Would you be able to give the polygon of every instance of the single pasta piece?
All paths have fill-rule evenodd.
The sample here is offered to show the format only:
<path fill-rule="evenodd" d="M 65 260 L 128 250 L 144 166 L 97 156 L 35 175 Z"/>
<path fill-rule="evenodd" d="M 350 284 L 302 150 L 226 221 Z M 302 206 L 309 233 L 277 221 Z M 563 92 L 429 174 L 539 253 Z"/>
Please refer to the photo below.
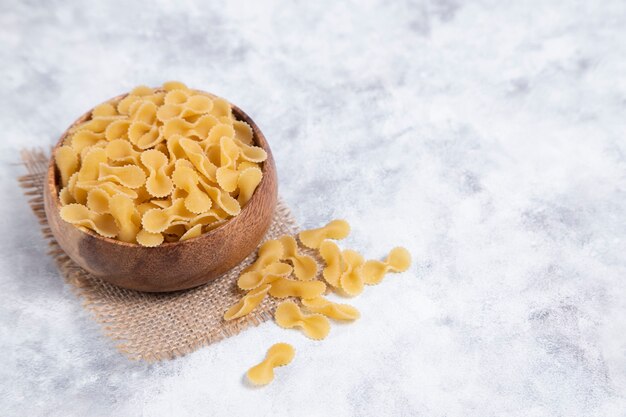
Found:
<path fill-rule="evenodd" d="M 269 292 L 272 297 L 279 298 L 293 297 L 304 298 L 315 298 L 322 295 L 326 289 L 326 285 L 320 281 L 309 281 L 305 282 L 301 281 L 297 281 L 282 277 L 281 277 L 270 283 L 271 287 Z"/>
<path fill-rule="evenodd" d="M 313 313 L 318 313 L 330 318 L 337 320 L 348 321 L 352 321 L 358 319 L 360 315 L 359 311 L 352 306 L 345 304 L 334 303 L 322 297 L 318 297 L 311 299 L 303 299 L 302 302 L 306 309 Z"/>
<path fill-rule="evenodd" d="M 284 250 L 283 259 L 288 260 L 293 264 L 295 276 L 300 280 L 307 281 L 314 279 L 317 273 L 317 264 L 313 258 L 307 255 L 303 255 L 299 254 L 296 240 L 291 235 L 285 235 L 279 239 L 283 246 Z"/>
<path fill-rule="evenodd" d="M 101 214 L 110 213 L 110 203 L 111 195 L 107 191 L 100 187 L 94 187 L 89 190 L 87 194 L 87 198 L 86 205 L 89 209 L 97 213 Z"/>
<path fill-rule="evenodd" d="M 158 150 L 153 149 L 142 152 L 140 158 L 142 163 L 150 173 L 146 181 L 146 190 L 151 196 L 158 197 L 166 197 L 172 192 L 173 186 L 173 182 L 167 174 L 166 170 L 169 161 L 166 155 Z"/>
<path fill-rule="evenodd" d="M 188 88 L 184 83 L 177 81 L 168 81 L 163 84 L 163 88 L 165 91 L 180 90 L 188 90 Z"/>
<path fill-rule="evenodd" d="M 98 180 L 100 163 L 106 163 L 107 159 L 105 149 L 92 147 L 84 149 L 85 155 L 81 157 L 82 161 L 81 166 L 78 172 L 77 179 L 78 182 Z"/>
<path fill-rule="evenodd" d="M 134 243 L 136 236 L 140 229 L 140 216 L 132 199 L 122 194 L 116 194 L 109 199 L 109 211 L 116 221 L 119 229 L 117 237 L 121 241 Z"/>
<path fill-rule="evenodd" d="M 73 203 L 63 206 L 60 210 L 60 217 L 64 220 L 72 224 L 90 229 L 95 231 L 101 235 L 106 237 L 113 238 L 118 235 L 118 229 L 115 223 L 115 219 L 109 214 L 99 214 L 90 210 L 85 205 Z"/>
<path fill-rule="evenodd" d="M 188 229 L 178 240 L 182 241 L 200 236 L 202 232 L 202 224 L 196 224 L 196 225 Z"/>
<path fill-rule="evenodd" d="M 216 120 L 216 124 L 212 127 L 207 137 L 203 142 L 205 148 L 220 144 L 221 137 L 234 138 L 235 136 L 235 130 L 231 124 L 221 122 L 214 118 Z M 218 155 L 219 160 L 215 163 L 221 164 L 221 151 Z"/>
<path fill-rule="evenodd" d="M 246 268 L 243 272 L 254 271 L 259 271 L 266 267 L 269 264 L 277 262 L 283 258 L 284 250 L 282 243 L 278 240 L 269 240 L 260 245 L 258 251 L 257 260 L 253 264 Z"/>
<path fill-rule="evenodd" d="M 145 172 L 139 167 L 135 165 L 127 165 L 120 167 L 112 166 L 106 163 L 101 162 L 99 165 L 99 172 L 98 181 L 112 181 L 129 188 L 134 189 L 138 188 L 145 184 L 146 180 Z"/>
<path fill-rule="evenodd" d="M 216 179 L 219 186 L 225 191 L 230 193 L 231 192 L 236 191 L 240 172 L 236 169 L 236 162 L 239 155 L 239 149 L 232 138 L 223 136 L 220 140 L 220 164 L 216 171 Z"/>
<path fill-rule="evenodd" d="M 81 130 L 70 136 L 66 143 L 69 143 L 76 153 L 80 155 L 83 150 L 91 148 L 99 142 L 105 139 L 105 133 L 95 133 L 88 130 Z"/>
<path fill-rule="evenodd" d="M 204 190 L 209 196 L 214 203 L 221 209 L 231 216 L 235 216 L 239 214 L 241 210 L 241 207 L 238 201 L 234 198 L 227 192 L 220 188 L 212 186 L 200 177 L 199 180 L 200 184 Z"/>
<path fill-rule="evenodd" d="M 350 232 L 350 225 L 344 220 L 333 220 L 321 228 L 306 230 L 299 233 L 299 238 L 302 244 L 307 247 L 313 249 L 318 249 L 321 243 L 326 239 L 340 240 L 346 238 Z"/>
<path fill-rule="evenodd" d="M 293 269 L 290 265 L 280 262 L 275 262 L 265 267 L 260 271 L 249 271 L 242 274 L 240 276 L 237 283 L 239 288 L 245 290 L 250 290 L 258 287 L 264 284 L 270 283 L 281 277 L 287 277 L 292 273 Z"/>
<path fill-rule="evenodd" d="M 73 173 L 77 171 L 79 164 L 78 156 L 75 150 L 69 146 L 65 145 L 58 148 L 55 153 L 55 157 L 56 161 L 61 177 L 61 182 L 63 187 L 67 186 L 70 177 Z"/>
<path fill-rule="evenodd" d="M 270 284 L 267 284 L 254 289 L 247 294 L 238 302 L 227 310 L 224 315 L 224 320 L 231 320 L 245 316 L 255 309 L 264 299 L 270 288 Z"/>
<path fill-rule="evenodd" d="M 92 111 L 92 116 L 96 117 L 101 116 L 114 116 L 118 115 L 116 108 L 111 104 L 109 103 L 104 103 L 95 107 Z"/>
<path fill-rule="evenodd" d="M 178 160 L 175 166 L 175 169 L 172 175 L 172 179 L 177 188 L 186 191 L 187 195 L 184 199 L 184 203 L 186 208 L 193 213 L 200 214 L 208 211 L 212 205 L 212 200 L 207 194 L 200 189 L 198 185 L 199 181 L 199 177 L 195 170 L 180 163 L 183 160 Z"/>
<path fill-rule="evenodd" d="M 253 134 L 252 129 L 248 123 L 241 121 L 235 120 L 233 123 L 233 128 L 235 132 L 235 138 L 243 143 L 248 145 L 252 144 Z"/>
<path fill-rule="evenodd" d="M 267 158 L 267 153 L 260 147 L 256 146 L 252 146 L 245 143 L 236 138 L 233 138 L 234 143 L 238 146 L 239 150 L 239 156 L 242 161 L 257 163 L 264 162 Z"/>
<path fill-rule="evenodd" d="M 351 296 L 355 296 L 361 293 L 364 288 L 364 283 L 362 273 L 362 267 L 364 263 L 363 257 L 357 252 L 353 250 L 343 250 L 342 255 L 346 267 L 340 278 L 340 287 L 347 294 Z"/>
<path fill-rule="evenodd" d="M 326 264 L 326 266 L 321 273 L 323 277 L 328 284 L 334 287 L 340 287 L 340 277 L 344 270 L 344 263 L 341 251 L 335 243 L 329 240 L 325 240 L 320 244 L 319 251 L 320 255 Z"/>
<path fill-rule="evenodd" d="M 410 253 L 404 247 L 397 247 L 392 249 L 387 257 L 384 261 L 374 260 L 368 260 L 363 266 L 362 271 L 364 282 L 369 285 L 374 285 L 380 283 L 387 272 L 404 272 L 410 267 L 411 261 Z"/>
<path fill-rule="evenodd" d="M 187 158 L 199 172 L 208 180 L 213 183 L 217 182 L 216 174 L 217 170 L 217 166 L 213 163 L 210 160 L 198 142 L 192 140 L 187 138 L 182 138 L 178 135 L 175 135 L 172 139 L 175 143 L 177 142 Z"/>
<path fill-rule="evenodd" d="M 300 309 L 297 304 L 291 301 L 284 301 L 276 308 L 275 317 L 275 321 L 280 327 L 287 328 L 292 328 L 297 327 L 301 328 L 305 335 L 310 338 L 316 340 L 324 339 L 328 334 L 330 330 L 330 322 L 326 316 L 319 314 L 304 314 Z"/>
<path fill-rule="evenodd" d="M 142 229 L 137 233 L 136 238 L 137 243 L 143 246 L 148 247 L 155 247 L 160 245 L 164 241 L 164 237 L 162 233 L 152 233 Z"/>
<path fill-rule="evenodd" d="M 262 178 L 262 171 L 257 166 L 248 168 L 247 168 L 239 173 L 238 182 L 239 194 L 237 198 L 241 206 L 243 206 L 249 201 L 253 194 L 256 189 L 260 183 Z"/>
<path fill-rule="evenodd" d="M 109 142 L 117 140 L 122 140 L 125 142 L 131 144 L 128 142 L 124 139 L 128 136 L 128 131 L 132 120 L 124 119 L 120 119 L 114 121 L 107 126 L 104 132 L 104 138 Z"/>
<path fill-rule="evenodd" d="M 163 136 L 167 139 L 174 135 L 179 135 L 190 138 L 197 138 L 201 140 L 206 138 L 210 130 L 214 125 L 214 118 L 210 115 L 204 115 L 194 122 L 190 122 L 180 118 L 171 119 L 166 121 L 163 125 Z"/>
<path fill-rule="evenodd" d="M 292 361 L 295 355 L 295 349 L 290 345 L 286 343 L 277 343 L 270 347 L 265 358 L 262 362 L 248 370 L 246 374 L 247 377 L 250 382 L 256 385 L 266 385 L 273 381 L 274 377 L 274 368 L 287 365 Z"/>
<path fill-rule="evenodd" d="M 115 139 L 110 141 L 105 148 L 105 152 L 107 157 L 110 161 L 131 164 L 139 165 L 140 161 L 141 153 L 133 149 L 133 146 L 127 141 L 123 139 Z"/>
<path fill-rule="evenodd" d="M 162 209 L 152 209 L 147 211 L 142 218 L 142 225 L 145 230 L 152 233 L 158 233 L 162 232 L 172 225 L 179 224 L 184 224 L 195 217 L 194 213 L 188 211 L 184 205 L 184 199 L 180 198 L 173 201 L 170 207 Z"/>

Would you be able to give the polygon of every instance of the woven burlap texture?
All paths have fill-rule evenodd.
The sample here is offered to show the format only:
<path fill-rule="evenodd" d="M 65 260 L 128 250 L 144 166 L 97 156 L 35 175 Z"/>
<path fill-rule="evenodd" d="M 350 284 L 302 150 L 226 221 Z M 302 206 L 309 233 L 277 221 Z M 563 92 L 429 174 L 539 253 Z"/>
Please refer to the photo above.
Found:
<path fill-rule="evenodd" d="M 241 270 L 254 261 L 254 253 L 230 271 L 212 282 L 194 289 L 172 293 L 147 293 L 124 289 L 107 283 L 93 276 L 74 263 L 60 247 L 52 235 L 45 216 L 43 198 L 43 183 L 49 160 L 45 152 L 38 150 L 23 150 L 21 155 L 28 172 L 19 181 L 29 199 L 29 203 L 42 228 L 42 232 L 50 247 L 49 253 L 55 261 L 62 275 L 84 301 L 84 305 L 103 326 L 105 334 L 117 342 L 117 348 L 130 358 L 151 361 L 169 359 L 189 353 L 201 347 L 234 335 L 251 326 L 255 326 L 271 318 L 276 305 L 276 299 L 267 296 L 260 306 L 247 316 L 228 322 L 223 320 L 224 311 L 243 296 L 237 289 L 236 282 Z M 279 200 L 270 229 L 263 240 L 273 239 L 286 234 L 294 234 L 297 230 L 296 224 L 287 206 Z"/>

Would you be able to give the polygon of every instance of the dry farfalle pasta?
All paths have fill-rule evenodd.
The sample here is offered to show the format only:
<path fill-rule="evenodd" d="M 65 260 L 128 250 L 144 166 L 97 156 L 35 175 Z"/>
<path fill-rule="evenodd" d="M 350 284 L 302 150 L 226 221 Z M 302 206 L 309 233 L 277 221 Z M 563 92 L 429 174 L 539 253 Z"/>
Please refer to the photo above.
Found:
<path fill-rule="evenodd" d="M 330 319 L 341 321 L 354 321 L 360 317 L 359 311 L 353 306 L 333 302 L 323 297 L 327 289 L 326 282 L 332 291 L 344 296 L 356 296 L 364 290 L 364 286 L 379 283 L 387 272 L 403 272 L 409 268 L 411 261 L 410 253 L 402 247 L 393 248 L 384 261 L 371 260 L 366 262 L 358 252 L 348 249 L 343 250 L 333 241 L 346 238 L 351 228 L 345 220 L 334 220 L 321 228 L 302 232 L 298 235 L 301 244 L 311 249 L 316 249 L 323 263 L 321 275 L 315 258 L 300 253 L 297 241 L 291 236 L 283 236 L 278 239 L 267 241 L 259 247 L 256 261 L 243 271 L 238 280 L 238 287 L 242 290 L 249 291 L 241 300 L 227 311 L 224 318 L 228 320 L 241 317 L 251 312 L 268 295 L 275 298 L 291 298 L 296 300 L 287 300 L 278 305 L 275 312 L 275 322 L 283 328 L 300 328 L 307 337 L 317 340 L 325 338 L 330 330 Z M 259 384 L 268 384 L 273 378 L 273 366 L 271 360 L 267 360 L 248 371 L 248 378 L 253 382 Z M 303 313 L 298 303 L 307 311 L 312 314 Z M 288 261 L 290 265 L 280 261 Z"/>
<path fill-rule="evenodd" d="M 350 321 L 356 320 L 361 316 L 358 310 L 352 306 L 346 304 L 334 303 L 322 297 L 318 297 L 311 299 L 303 299 L 302 302 L 306 309 L 313 313 L 318 313 L 335 320 Z"/>
<path fill-rule="evenodd" d="M 411 261 L 410 253 L 405 248 L 397 247 L 392 249 L 387 257 L 384 261 L 370 260 L 364 263 L 362 273 L 365 284 L 372 285 L 380 283 L 387 272 L 404 272 L 410 267 Z"/>
<path fill-rule="evenodd" d="M 280 262 L 276 262 L 271 264 L 270 264 L 259 271 L 249 271 L 242 274 L 239 278 L 237 283 L 239 288 L 245 290 L 250 290 L 258 287 L 261 285 L 271 283 L 279 278 L 288 276 L 292 273 L 293 269 L 290 265 Z"/>
<path fill-rule="evenodd" d="M 249 381 L 256 385 L 266 385 L 273 381 L 274 377 L 274 368 L 289 364 L 293 359 L 295 355 L 295 349 L 290 345 L 286 343 L 277 343 L 270 347 L 265 358 L 262 362 L 248 370 L 246 374 Z"/>
<path fill-rule="evenodd" d="M 286 235 L 280 238 L 280 241 L 283 246 L 284 251 L 282 259 L 288 260 L 293 264 L 294 274 L 299 280 L 308 281 L 314 279 L 317 273 L 317 264 L 312 257 L 298 253 L 298 248 L 296 240 L 291 236 Z"/>
<path fill-rule="evenodd" d="M 346 238 L 350 232 L 350 225 L 344 220 L 333 220 L 321 228 L 308 230 L 303 231 L 299 233 L 299 238 L 302 244 L 307 247 L 313 249 L 318 249 L 321 243 L 326 239 L 340 240 Z"/>
<path fill-rule="evenodd" d="M 357 252 L 353 250 L 347 249 L 342 252 L 343 261 L 345 268 L 339 279 L 340 287 L 347 295 L 354 296 L 359 294 L 363 291 L 364 283 L 362 271 L 362 267 L 364 263 L 363 257 Z"/>
<path fill-rule="evenodd" d="M 292 328 L 297 327 L 301 328 L 305 335 L 310 338 L 316 340 L 324 339 L 328 334 L 330 330 L 330 323 L 327 317 L 321 314 L 306 314 L 302 312 L 297 304 L 291 301 L 284 301 L 276 309 L 275 316 L 275 320 L 278 325 L 284 328 Z"/>
<path fill-rule="evenodd" d="M 258 306 L 263 301 L 271 286 L 267 284 L 252 290 L 237 303 L 231 307 L 225 312 L 224 317 L 225 320 L 231 320 L 242 317 L 248 314 Z"/>
<path fill-rule="evenodd" d="M 326 285 L 320 281 L 307 281 L 309 282 L 298 281 L 283 277 L 279 277 L 271 283 L 271 287 L 269 292 L 272 297 L 279 298 L 295 297 L 300 298 L 313 298 L 323 295 L 326 289 Z"/>
<path fill-rule="evenodd" d="M 224 99 L 190 89 L 181 82 L 167 82 L 161 88 L 137 87 L 123 98 L 104 103 L 94 108 L 89 119 L 71 128 L 63 143 L 54 153 L 60 180 L 61 218 L 77 226 L 89 229 L 103 236 L 151 247 L 162 243 L 194 238 L 239 214 L 242 207 L 247 204 L 262 180 L 262 165 L 268 154 L 261 148 L 254 145 L 252 128 L 246 123 L 235 119 L 230 104 Z"/>

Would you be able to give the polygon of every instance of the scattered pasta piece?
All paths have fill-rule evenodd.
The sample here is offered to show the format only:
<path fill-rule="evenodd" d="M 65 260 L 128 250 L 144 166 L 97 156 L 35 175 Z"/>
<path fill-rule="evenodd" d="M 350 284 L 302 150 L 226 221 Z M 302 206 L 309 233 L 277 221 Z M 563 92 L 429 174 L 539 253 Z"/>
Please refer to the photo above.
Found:
<path fill-rule="evenodd" d="M 278 325 L 284 328 L 290 328 L 297 327 L 301 328 L 306 336 L 315 340 L 320 340 L 325 338 L 328 334 L 330 330 L 330 323 L 327 317 L 321 314 L 303 314 L 297 304 L 291 301 L 283 301 L 276 309 L 275 316 L 275 320 Z"/>
<path fill-rule="evenodd" d="M 238 280 L 239 289 L 251 290 L 239 303 L 229 309 L 225 318 L 232 316 L 239 317 L 252 309 L 246 301 L 247 296 L 253 298 L 259 293 L 280 299 L 290 297 L 299 298 L 306 314 L 296 302 L 289 300 L 281 302 L 276 308 L 274 318 L 276 323 L 283 328 L 300 328 L 307 337 L 316 340 L 324 339 L 330 332 L 330 319 L 342 321 L 353 321 L 360 318 L 360 312 L 351 305 L 332 302 L 323 296 L 327 286 L 317 274 L 317 265 L 314 259 L 300 255 L 297 241 L 291 236 L 285 235 L 278 239 L 265 242 L 259 249 L 257 260 L 242 273 Z M 349 249 L 341 250 L 337 244 L 329 239 L 337 239 L 347 236 L 350 227 L 343 221 L 333 221 L 323 228 L 299 235 L 301 243 L 317 248 L 320 256 L 325 264 L 321 276 L 334 290 L 345 295 L 354 296 L 363 292 L 365 284 L 379 283 L 386 272 L 404 272 L 410 267 L 411 257 L 407 250 L 399 247 L 392 249 L 384 261 L 365 261 L 360 253 Z M 267 384 L 273 379 L 273 366 L 267 358 L 266 360 L 248 371 L 248 379 L 257 384 Z M 310 269 L 301 258 L 310 258 L 314 265 Z M 299 280 L 287 278 L 293 272 Z M 289 265 L 279 260 L 287 260 L 293 264 L 293 268 Z M 301 280 L 304 276 L 309 280 Z"/>
<path fill-rule="evenodd" d="M 357 252 L 353 250 L 343 250 L 342 255 L 346 267 L 340 278 L 340 285 L 347 295 L 354 296 L 360 294 L 364 288 L 364 282 L 362 274 L 362 267 L 364 263 L 363 257 Z"/>
<path fill-rule="evenodd" d="M 302 255 L 298 253 L 298 248 L 296 240 L 291 235 L 285 235 L 280 238 L 280 241 L 284 249 L 283 259 L 289 260 L 294 265 L 294 273 L 297 278 L 303 281 L 309 281 L 315 278 L 317 271 L 317 264 L 313 258 L 307 255 Z"/>
<path fill-rule="evenodd" d="M 254 289 L 247 294 L 238 302 L 227 310 L 224 315 L 224 320 L 231 320 L 245 316 L 255 309 L 259 305 L 260 305 L 270 289 L 270 284 L 267 284 Z"/>
<path fill-rule="evenodd" d="M 266 267 L 269 264 L 277 262 L 283 258 L 284 250 L 282 243 L 278 240 L 270 240 L 261 244 L 257 252 L 257 260 L 251 265 L 242 272 L 253 271 L 259 271 Z"/>
<path fill-rule="evenodd" d="M 404 248 L 400 247 L 397 247 L 392 249 L 387 257 L 384 261 L 373 260 L 369 260 L 363 265 L 362 272 L 364 282 L 369 285 L 374 285 L 380 283 L 387 272 L 404 272 L 410 267 L 411 261 L 410 253 Z"/>
<path fill-rule="evenodd" d="M 272 297 L 279 298 L 293 297 L 304 298 L 315 298 L 320 296 L 326 291 L 326 285 L 320 281 L 309 281 L 305 282 L 301 281 L 297 281 L 282 277 L 281 277 L 271 282 L 271 287 L 269 292 Z"/>
<path fill-rule="evenodd" d="M 61 206 L 82 205 L 84 209 L 70 209 L 68 213 L 86 215 L 79 221 L 72 217 L 76 227 L 91 229 L 104 236 L 149 247 L 157 246 L 165 241 L 172 242 L 196 237 L 223 224 L 231 218 L 240 214 L 242 207 L 248 204 L 262 180 L 262 165 L 268 154 L 255 144 L 253 130 L 246 122 L 235 120 L 230 103 L 218 97 L 190 89 L 182 83 L 171 81 L 156 89 L 145 86 L 136 87 L 123 98 L 100 104 L 94 108 L 87 120 L 72 127 L 54 154 L 59 178 L 59 200 Z M 115 219 L 116 233 L 103 222 L 105 213 Z M 123 202 L 121 208 L 113 209 L 112 201 Z M 117 198 L 116 194 L 122 194 L 127 198 Z"/>
<path fill-rule="evenodd" d="M 290 345 L 286 343 L 278 343 L 270 347 L 265 358 L 262 362 L 248 370 L 246 374 L 249 381 L 256 385 L 266 385 L 273 381 L 274 377 L 274 368 L 287 365 L 292 361 L 295 355 L 295 349 Z"/>
<path fill-rule="evenodd" d="M 350 232 L 350 225 L 344 220 L 333 220 L 323 227 L 316 229 L 306 230 L 299 233 L 299 238 L 302 244 L 307 247 L 313 249 L 318 249 L 323 240 L 327 239 L 340 240 L 346 238 Z"/>
<path fill-rule="evenodd" d="M 322 297 L 319 297 L 311 299 L 303 299 L 302 303 L 307 309 L 313 313 L 323 314 L 325 316 L 336 320 L 351 321 L 358 319 L 360 315 L 359 311 L 352 306 L 345 304 L 334 303 Z"/>
<path fill-rule="evenodd" d="M 264 284 L 270 283 L 281 277 L 287 277 L 292 273 L 293 269 L 290 265 L 280 262 L 275 262 L 267 266 L 260 271 L 249 271 L 241 274 L 237 282 L 239 288 L 245 290 L 250 290 L 258 287 Z"/>
<path fill-rule="evenodd" d="M 326 264 L 326 266 L 323 270 L 322 275 L 326 282 L 333 287 L 340 287 L 340 283 L 339 281 L 344 268 L 341 251 L 337 245 L 333 242 L 325 239 L 320 245 L 319 250 L 320 255 Z"/>

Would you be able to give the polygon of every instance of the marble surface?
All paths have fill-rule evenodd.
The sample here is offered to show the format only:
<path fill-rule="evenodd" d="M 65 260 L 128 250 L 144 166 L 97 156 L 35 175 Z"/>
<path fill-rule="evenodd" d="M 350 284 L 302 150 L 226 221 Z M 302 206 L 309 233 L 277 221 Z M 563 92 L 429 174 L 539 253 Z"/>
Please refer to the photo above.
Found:
<path fill-rule="evenodd" d="M 0 242 L 0 416 L 205 416 L 210 415 L 339 416 L 625 416 L 626 406 L 626 4 L 622 1 L 386 1 L 320 2 L 160 0 L 156 2 L 4 0 L 0 3 L 0 124 L 3 130 L 0 145 L 0 221 L 4 237 Z M 119 355 L 56 272 L 14 177 L 24 172 L 16 162 L 22 146 L 48 146 L 84 110 L 139 83 L 155 85 L 172 78 L 223 95 L 246 110 L 258 122 L 273 146 L 280 178 L 280 192 L 304 226 L 315 226 L 335 217 L 349 218 L 355 231 L 345 244 L 377 258 L 397 244 L 408 247 L 416 260 L 409 272 L 391 277 L 353 301 L 363 318 L 351 326 L 334 326 L 328 339 L 318 343 L 269 323 L 174 361 L 154 364 L 132 362 Z M 260 390 L 244 385 L 243 372 L 277 341 L 291 342 L 298 350 L 294 363 L 280 370 L 275 384 Z"/>

